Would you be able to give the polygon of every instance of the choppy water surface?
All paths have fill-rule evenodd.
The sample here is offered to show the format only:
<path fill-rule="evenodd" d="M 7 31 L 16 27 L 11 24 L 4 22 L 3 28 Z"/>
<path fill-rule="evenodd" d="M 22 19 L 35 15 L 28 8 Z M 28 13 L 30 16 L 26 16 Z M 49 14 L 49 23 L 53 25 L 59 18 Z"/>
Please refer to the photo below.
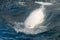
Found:
<path fill-rule="evenodd" d="M 50 2 L 52 3 L 52 5 L 44 1 L 40 3 L 36 3 L 33 1 L 27 1 L 27 0 L 23 2 L 19 0 L 15 1 L 7 0 L 3 1 L 1 0 L 0 3 L 0 8 L 1 6 L 0 11 L 0 39 L 3 40 L 60 40 L 59 37 L 60 39 L 60 7 L 59 3 L 56 3 L 59 1 L 55 2 L 54 0 L 55 3 Z M 38 2 L 40 2 L 39 0 Z"/>

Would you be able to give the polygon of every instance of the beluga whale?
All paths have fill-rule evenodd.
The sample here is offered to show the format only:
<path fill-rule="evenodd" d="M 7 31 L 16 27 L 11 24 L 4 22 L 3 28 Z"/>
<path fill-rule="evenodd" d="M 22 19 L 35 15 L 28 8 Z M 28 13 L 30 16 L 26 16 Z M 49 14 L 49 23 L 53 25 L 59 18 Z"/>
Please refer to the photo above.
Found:
<path fill-rule="evenodd" d="M 40 4 L 41 4 L 41 6 L 35 10 L 31 12 L 29 16 L 27 18 L 24 23 L 26 28 L 34 28 L 35 26 L 44 22 L 45 12 L 45 7 L 43 6 L 48 5 L 52 5 L 52 3 L 44 2 L 39 2 L 35 1 L 35 3 Z"/>
<path fill-rule="evenodd" d="M 45 2 L 41 2 L 35 1 L 35 3 L 42 5 L 40 7 L 36 9 L 31 12 L 30 13 L 30 14 L 23 23 L 19 22 L 15 22 L 15 24 L 14 29 L 18 32 L 22 32 L 26 34 L 36 34 L 41 33 L 47 31 L 47 26 L 40 26 L 44 23 L 45 19 L 46 14 L 45 16 L 46 11 L 44 10 L 46 10 L 45 6 L 49 5 L 53 5 L 53 3 Z M 21 25 L 24 25 L 24 28 L 22 30 Z M 39 25 L 39 26 L 38 27 L 38 25 Z"/>

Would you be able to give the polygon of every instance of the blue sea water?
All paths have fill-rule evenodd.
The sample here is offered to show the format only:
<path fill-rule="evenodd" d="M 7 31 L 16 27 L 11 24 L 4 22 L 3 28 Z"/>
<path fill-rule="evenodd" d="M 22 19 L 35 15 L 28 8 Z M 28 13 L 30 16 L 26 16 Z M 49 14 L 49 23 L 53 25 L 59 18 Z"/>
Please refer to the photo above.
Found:
<path fill-rule="evenodd" d="M 34 6 L 31 4 L 31 6 L 29 4 L 27 4 L 28 6 L 24 6 L 24 5 L 18 5 L 18 3 L 20 0 L 17 0 L 17 1 L 15 0 L 12 1 L 11 0 L 0 0 L 0 40 L 60 40 L 60 10 L 55 10 L 55 8 L 59 8 L 54 6 L 54 5 L 52 9 L 54 10 L 50 14 L 52 14 L 53 13 L 54 16 L 52 17 L 52 20 L 48 20 L 48 22 L 52 22 L 52 26 L 50 24 L 49 27 L 53 27 L 54 26 L 54 28 L 52 28 L 51 30 L 42 33 L 38 33 L 38 34 L 26 34 L 21 32 L 18 33 L 12 28 L 13 26 L 10 26 L 8 25 L 9 24 L 9 21 L 18 21 L 18 22 L 24 22 L 24 21 L 28 17 L 29 13 L 33 10 L 39 7 L 40 5 L 39 4 L 34 4 Z M 50 17 L 50 15 L 47 16 Z M 17 2 L 17 4 L 15 2 Z M 37 7 L 35 7 L 36 5 Z M 49 13 L 49 12 L 46 12 Z M 28 3 L 28 2 L 27 3 Z M 38 6 L 37 5 L 38 5 Z M 55 7 L 55 8 L 54 7 Z M 49 9 L 49 8 L 48 9 Z M 47 19 L 48 19 L 48 18 Z"/>

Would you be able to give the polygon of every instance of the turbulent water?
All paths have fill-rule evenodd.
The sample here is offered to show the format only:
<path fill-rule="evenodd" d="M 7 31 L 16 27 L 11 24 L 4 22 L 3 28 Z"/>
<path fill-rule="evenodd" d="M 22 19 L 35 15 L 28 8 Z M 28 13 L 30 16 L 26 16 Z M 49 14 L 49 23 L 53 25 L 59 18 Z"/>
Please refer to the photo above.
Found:
<path fill-rule="evenodd" d="M 58 3 L 59 1 L 58 2 L 54 1 L 54 2 L 56 2 L 51 5 L 52 1 L 51 3 L 49 2 L 47 2 L 42 0 L 43 2 L 36 1 L 38 2 L 34 1 L 30 0 L 31 1 L 25 0 L 23 3 L 22 0 L 0 0 L 0 8 L 1 6 L 0 11 L 0 39 L 3 40 L 60 40 L 60 4 Z"/>

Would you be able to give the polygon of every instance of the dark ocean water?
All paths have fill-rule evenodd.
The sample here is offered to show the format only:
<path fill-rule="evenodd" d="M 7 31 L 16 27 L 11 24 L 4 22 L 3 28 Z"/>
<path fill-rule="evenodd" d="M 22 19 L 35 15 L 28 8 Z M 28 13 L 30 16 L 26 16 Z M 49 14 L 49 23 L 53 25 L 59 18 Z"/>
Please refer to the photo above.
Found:
<path fill-rule="evenodd" d="M 34 34 L 34 35 L 33 34 L 25 34 L 21 32 L 18 33 L 12 27 L 13 27 L 13 24 L 11 24 L 12 26 L 10 26 L 8 25 L 11 22 L 17 21 L 17 22 L 24 22 L 24 21 L 28 16 L 32 10 L 39 8 L 40 5 L 39 4 L 35 4 L 35 3 L 33 4 L 33 3 L 35 0 L 34 1 L 28 1 L 28 0 L 25 1 L 27 3 L 23 5 L 19 5 L 18 2 L 23 0 L 13 0 L 13 1 L 12 0 L 0 0 L 0 40 L 60 40 L 60 9 L 59 8 L 60 8 L 59 6 L 60 6 L 60 5 L 57 4 L 56 2 L 56 5 L 53 5 L 53 6 L 49 6 L 47 8 L 48 11 L 46 12 L 50 14 L 47 14 L 48 16 L 47 16 L 47 22 L 51 22 L 51 24 L 47 27 L 52 29 L 49 30 L 45 32 L 42 33 Z M 51 14 L 54 16 L 50 17 L 51 16 Z M 25 6 L 25 5 L 27 5 Z M 36 0 L 37 1 L 37 0 Z M 31 2 L 32 2 L 32 3 Z M 50 17 L 50 18 L 49 17 Z M 50 20 L 51 19 L 51 20 Z"/>

